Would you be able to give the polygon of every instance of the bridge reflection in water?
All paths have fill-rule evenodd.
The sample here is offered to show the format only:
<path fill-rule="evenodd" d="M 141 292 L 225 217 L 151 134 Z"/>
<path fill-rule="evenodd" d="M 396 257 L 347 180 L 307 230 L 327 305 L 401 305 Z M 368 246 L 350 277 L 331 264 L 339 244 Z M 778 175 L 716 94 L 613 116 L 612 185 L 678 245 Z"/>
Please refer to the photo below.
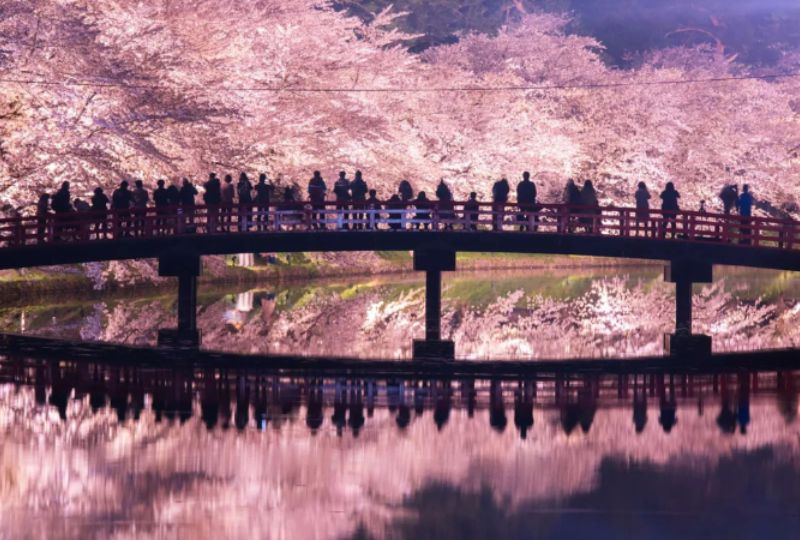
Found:
<path fill-rule="evenodd" d="M 379 371 L 371 377 L 368 369 L 336 375 L 335 370 L 310 373 L 240 367 L 200 367 L 160 368 L 100 362 L 47 360 L 12 356 L 0 357 L 0 382 L 34 387 L 36 406 L 54 408 L 62 420 L 67 421 L 71 402 L 86 402 L 94 413 L 108 407 L 115 412 L 118 421 L 139 420 L 145 408 L 152 412 L 156 421 L 178 421 L 182 423 L 199 414 L 207 428 L 264 429 L 272 421 L 304 411 L 306 427 L 315 432 L 329 422 L 340 436 L 348 429 L 356 437 L 377 407 L 391 410 L 398 428 L 403 429 L 415 418 L 430 410 L 437 429 L 444 429 L 453 410 L 464 410 L 471 419 L 477 411 L 488 411 L 489 425 L 500 432 L 506 429 L 510 417 L 523 440 L 534 425 L 534 408 L 559 411 L 562 430 L 568 434 L 578 429 L 589 433 L 597 409 L 605 407 L 628 407 L 631 413 L 631 431 L 641 432 L 650 420 L 648 410 L 657 409 L 656 420 L 666 434 L 676 425 L 679 402 L 697 404 L 699 414 L 714 402 L 719 409 L 717 420 L 720 431 L 745 433 L 750 422 L 750 396 L 773 396 L 791 418 L 796 414 L 800 373 L 786 367 L 767 372 L 732 366 L 722 371 L 645 369 L 632 363 L 629 371 L 620 363 L 614 371 L 603 372 L 587 366 L 561 370 L 492 377 L 457 375 L 399 373 L 389 376 Z"/>
<path fill-rule="evenodd" d="M 542 537 L 583 537 L 598 526 L 606 527 L 611 537 L 629 537 L 630 526 L 646 536 L 706 538 L 709 530 L 734 538 L 737 526 L 766 527 L 770 538 L 790 538 L 797 529 L 800 424 L 797 420 L 800 364 L 756 371 L 732 364 L 711 369 L 659 369 L 631 363 L 631 370 L 563 369 L 494 376 L 387 374 L 364 369 L 308 371 L 205 364 L 164 367 L 106 359 L 43 358 L 31 353 L 0 357 L 0 466 L 0 512 L 4 532 L 12 537 L 63 538 L 111 537 L 420 538 L 429 530 L 446 530 L 444 537 L 460 538 L 455 524 L 490 533 L 497 538 Z"/>

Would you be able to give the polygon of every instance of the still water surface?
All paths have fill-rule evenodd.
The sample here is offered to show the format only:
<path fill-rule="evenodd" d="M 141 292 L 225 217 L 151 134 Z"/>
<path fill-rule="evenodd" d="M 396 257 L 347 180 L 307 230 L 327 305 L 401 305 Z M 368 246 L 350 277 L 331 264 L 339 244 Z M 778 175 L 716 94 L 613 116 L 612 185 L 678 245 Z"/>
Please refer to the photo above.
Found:
<path fill-rule="evenodd" d="M 800 425 L 797 418 L 800 372 L 738 372 L 723 374 L 544 374 L 512 380 L 415 380 L 348 377 L 301 377 L 225 369 L 145 370 L 125 367 L 5 358 L 0 366 L 0 521 L 5 538 L 534 538 L 796 538 L 800 520 Z"/>
<path fill-rule="evenodd" d="M 279 539 L 448 538 L 797 538 L 800 530 L 800 371 L 749 371 L 627 374 L 575 373 L 526 375 L 512 380 L 375 378 L 364 374 L 338 377 L 217 368 L 145 369 L 135 366 L 0 356 L 0 538 L 275 538 Z M 631 356 L 661 353 L 661 334 L 672 330 L 672 291 L 655 269 L 624 271 L 458 274 L 445 280 L 444 328 L 462 358 L 549 358 Z M 205 348 L 241 352 L 396 358 L 410 358 L 410 340 L 423 335 L 423 283 L 412 276 L 311 282 L 295 285 L 204 292 L 199 317 Z M 794 274 L 733 272 L 696 292 L 697 329 L 712 334 L 717 351 L 794 346 L 799 338 L 800 289 Z M 6 332 L 138 344 L 155 344 L 158 329 L 175 325 L 172 295 L 4 308 L 0 320 Z"/>

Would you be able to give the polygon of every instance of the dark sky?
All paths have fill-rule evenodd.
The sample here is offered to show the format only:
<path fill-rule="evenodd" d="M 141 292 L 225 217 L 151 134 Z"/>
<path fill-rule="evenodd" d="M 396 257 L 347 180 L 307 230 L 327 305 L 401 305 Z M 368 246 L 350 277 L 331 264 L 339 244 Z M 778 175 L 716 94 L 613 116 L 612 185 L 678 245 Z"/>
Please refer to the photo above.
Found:
<path fill-rule="evenodd" d="M 518 5 L 530 12 L 569 12 L 575 17 L 569 31 L 597 37 L 607 47 L 607 62 L 617 65 L 634 65 L 642 53 L 663 47 L 705 43 L 715 46 L 740 62 L 753 65 L 773 65 L 780 57 L 781 49 L 800 47 L 800 0 L 339 0 L 338 6 L 366 19 L 373 13 L 392 4 L 397 11 L 406 11 L 410 14 L 400 23 L 403 29 L 425 35 L 410 45 L 413 51 L 423 50 L 428 46 L 456 41 L 458 32 L 469 30 L 491 33 L 506 22 L 519 16 Z"/>

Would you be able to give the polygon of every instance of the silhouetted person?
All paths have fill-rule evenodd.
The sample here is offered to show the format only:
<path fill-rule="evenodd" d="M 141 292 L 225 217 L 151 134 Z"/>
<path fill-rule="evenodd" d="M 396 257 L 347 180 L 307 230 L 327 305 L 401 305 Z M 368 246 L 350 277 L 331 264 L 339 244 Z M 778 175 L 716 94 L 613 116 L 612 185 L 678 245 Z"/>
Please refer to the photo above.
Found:
<path fill-rule="evenodd" d="M 349 208 L 350 196 L 350 182 L 346 177 L 346 171 L 340 171 L 339 176 L 334 185 L 334 189 L 333 189 L 336 201 L 336 208 L 339 213 L 338 220 L 340 224 L 338 228 L 349 229 L 349 224 L 350 214 L 345 211 Z"/>
<path fill-rule="evenodd" d="M 236 189 L 239 205 L 239 231 L 248 231 L 252 223 L 251 213 L 252 209 L 252 185 L 246 173 L 242 172 L 239 178 Z"/>
<path fill-rule="evenodd" d="M 517 200 L 520 212 L 517 217 L 518 221 L 521 222 L 521 230 L 537 230 L 538 216 L 536 213 L 536 206 L 537 190 L 535 185 L 530 179 L 530 172 L 524 171 L 522 180 L 517 186 Z"/>
<path fill-rule="evenodd" d="M 493 230 L 497 231 L 502 229 L 502 224 L 504 220 L 506 204 L 507 204 L 510 190 L 509 184 L 506 178 L 502 178 L 502 179 L 494 183 L 492 189 L 492 198 L 493 202 L 492 206 L 493 218 Z"/>
<path fill-rule="evenodd" d="M 219 222 L 220 206 L 222 202 L 222 193 L 221 184 L 215 173 L 210 173 L 208 181 L 204 185 L 203 201 L 207 207 L 207 232 L 212 233 L 218 232 L 219 226 Z"/>
<path fill-rule="evenodd" d="M 400 198 L 403 202 L 408 203 L 414 198 L 414 192 L 412 186 L 408 180 L 402 180 L 398 187 L 398 193 L 400 196 Z"/>
<path fill-rule="evenodd" d="M 180 190 L 180 204 L 186 226 L 187 224 L 192 230 L 194 225 L 195 202 L 195 198 L 198 193 L 196 188 L 189 179 L 183 178 L 182 184 Z"/>
<path fill-rule="evenodd" d="M 725 215 L 730 215 L 736 206 L 739 198 L 738 189 L 735 184 L 726 184 L 718 194 L 723 206 L 723 211 Z"/>
<path fill-rule="evenodd" d="M 365 203 L 367 211 L 368 209 L 367 221 L 368 229 L 373 230 L 377 229 L 382 217 L 381 213 L 382 207 L 380 200 L 377 197 L 377 191 L 374 189 L 369 189 L 369 196 Z"/>
<path fill-rule="evenodd" d="M 167 190 L 165 187 L 165 181 L 161 179 L 157 181 L 157 186 L 153 193 L 153 200 L 157 215 L 156 228 L 158 233 L 161 234 L 165 232 L 167 223 L 166 218 L 168 214 L 169 202 L 169 195 Z"/>
<path fill-rule="evenodd" d="M 435 193 L 438 200 L 437 205 L 439 218 L 444 221 L 445 229 L 453 229 L 455 217 L 453 195 L 449 187 L 442 178 L 438 185 Z"/>
<path fill-rule="evenodd" d="M 403 225 L 403 216 L 406 205 L 397 194 L 393 194 L 387 202 L 386 204 L 389 226 L 391 230 L 399 230 Z"/>
<path fill-rule="evenodd" d="M 421 225 L 424 230 L 429 230 L 431 214 L 431 202 L 427 197 L 425 191 L 420 191 L 417 197 L 413 202 L 416 209 L 415 218 L 414 229 L 419 229 Z"/>
<path fill-rule="evenodd" d="M 104 193 L 102 188 L 98 187 L 94 190 L 91 200 L 91 210 L 95 217 L 95 233 L 98 238 L 102 238 L 106 236 L 107 232 L 108 208 L 110 202 L 108 197 Z"/>
<path fill-rule="evenodd" d="M 478 229 L 478 224 L 480 217 L 480 206 L 478 201 L 476 192 L 471 192 L 468 200 L 464 205 L 464 217 L 463 215 L 465 229 L 475 231 Z"/>
<path fill-rule="evenodd" d="M 233 179 L 231 174 L 226 174 L 221 189 L 221 203 L 220 207 L 222 216 L 222 223 L 225 230 L 230 231 L 233 214 L 233 208 L 235 196 L 235 188 L 233 184 Z"/>
<path fill-rule="evenodd" d="M 325 218 L 325 200 L 327 191 L 327 187 L 325 182 L 319 171 L 314 171 L 313 175 L 309 182 L 308 189 L 308 193 L 311 204 L 314 211 L 313 216 L 313 223 L 312 227 L 316 229 L 326 229 L 327 227 L 324 222 Z"/>
<path fill-rule="evenodd" d="M 572 233 L 574 226 L 574 219 L 572 215 L 579 212 L 582 202 L 581 191 L 575 183 L 573 179 L 568 179 L 563 195 L 563 202 L 566 206 L 566 216 L 562 219 L 561 230 L 566 233 Z"/>
<path fill-rule="evenodd" d="M 751 233 L 751 228 L 749 227 L 751 220 L 753 201 L 753 197 L 750 191 L 748 184 L 744 184 L 743 187 L 742 192 L 739 196 L 737 203 L 741 220 L 740 234 L 744 237 L 740 239 L 740 244 L 750 244 L 752 240 L 748 237 Z"/>
<path fill-rule="evenodd" d="M 644 182 L 639 182 L 637 189 L 634 195 L 636 206 L 635 218 L 637 234 L 638 236 L 639 231 L 643 231 L 645 236 L 648 236 L 650 232 L 650 202 L 651 196 Z"/>
<path fill-rule="evenodd" d="M 667 232 L 667 228 L 671 228 L 671 234 L 672 238 L 676 238 L 676 217 L 679 210 L 679 202 L 680 194 L 675 188 L 673 182 L 668 182 L 664 190 L 660 196 L 662 200 L 661 211 L 662 209 L 661 238 L 665 237 Z"/>
<path fill-rule="evenodd" d="M 149 201 L 149 195 L 145 188 L 144 188 L 142 180 L 135 180 L 135 188 L 132 193 L 132 198 L 135 220 L 135 228 L 138 235 L 144 234 L 146 209 Z"/>
<path fill-rule="evenodd" d="M 171 184 L 167 187 L 167 205 L 172 208 L 172 212 L 174 213 L 179 205 L 181 201 L 179 188 L 173 183 L 169 183 Z"/>
<path fill-rule="evenodd" d="M 66 214 L 73 211 L 70 189 L 70 183 L 66 181 L 62 183 L 62 184 L 59 190 L 51 197 L 51 207 L 54 213 L 58 215 Z"/>
<path fill-rule="evenodd" d="M 117 189 L 112 192 L 112 208 L 115 212 L 115 236 L 130 234 L 130 209 L 132 201 L 132 194 L 129 189 L 129 185 L 127 181 L 122 181 Z"/>
<path fill-rule="evenodd" d="M 598 197 L 591 180 L 586 180 L 581 190 L 581 204 L 582 208 L 581 212 L 584 216 L 581 220 L 585 227 L 586 231 L 591 234 L 598 232 L 597 228 L 600 212 Z"/>
<path fill-rule="evenodd" d="M 354 210 L 362 210 L 365 208 L 366 196 L 368 189 L 367 183 L 363 179 L 361 171 L 356 171 L 354 178 L 350 185 L 352 205 Z M 362 221 L 366 218 L 363 213 L 357 211 L 354 215 L 354 219 L 357 221 Z M 363 229 L 365 224 L 357 222 L 354 226 L 355 229 Z"/>
<path fill-rule="evenodd" d="M 259 230 L 265 230 L 268 224 L 268 216 L 269 208 L 273 191 L 273 186 L 267 182 L 267 175 L 264 173 L 260 173 L 258 181 L 254 188 L 256 194 L 255 197 L 255 201 L 258 213 L 258 226 Z"/>
<path fill-rule="evenodd" d="M 46 193 L 42 193 L 39 197 L 36 208 L 37 224 L 37 239 L 40 244 L 48 238 L 47 227 L 47 221 L 49 213 L 50 203 L 50 195 Z"/>

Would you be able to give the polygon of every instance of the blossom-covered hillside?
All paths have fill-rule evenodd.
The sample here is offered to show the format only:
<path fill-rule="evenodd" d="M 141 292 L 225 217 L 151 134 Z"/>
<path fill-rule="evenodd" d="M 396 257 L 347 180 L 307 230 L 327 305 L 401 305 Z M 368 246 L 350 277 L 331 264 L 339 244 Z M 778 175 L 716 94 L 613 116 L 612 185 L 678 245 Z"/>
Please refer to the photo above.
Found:
<path fill-rule="evenodd" d="M 796 78 L 751 79 L 765 74 L 733 63 L 713 48 L 659 49 L 634 70 L 613 69 L 601 61 L 602 42 L 565 33 L 566 17 L 531 14 L 493 36 L 469 35 L 455 43 L 412 54 L 401 44 L 408 36 L 391 29 L 392 14 L 380 14 L 369 24 L 335 11 L 323 0 L 200 0 L 191 4 L 164 0 L 4 0 L 0 22 L 0 203 L 30 210 L 38 191 L 52 191 L 62 180 L 72 180 L 80 197 L 98 182 L 109 187 L 124 178 L 178 179 L 186 174 L 199 181 L 209 172 L 265 171 L 282 182 L 304 185 L 313 169 L 319 168 L 330 181 L 337 170 L 360 168 L 383 195 L 390 193 L 400 178 L 409 177 L 417 188 L 430 189 L 441 178 L 447 179 L 460 197 L 475 187 L 486 197 L 492 181 L 506 174 L 513 182 L 525 168 L 536 174 L 543 200 L 555 198 L 567 177 L 596 179 L 603 202 L 629 202 L 636 181 L 646 180 L 655 188 L 669 180 L 677 182 L 685 207 L 695 207 L 701 198 L 713 200 L 723 181 L 750 182 L 757 196 L 792 212 L 800 191 L 793 183 L 800 172 L 800 87 Z M 787 48 L 769 72 L 786 75 L 800 70 L 800 53 Z"/>

